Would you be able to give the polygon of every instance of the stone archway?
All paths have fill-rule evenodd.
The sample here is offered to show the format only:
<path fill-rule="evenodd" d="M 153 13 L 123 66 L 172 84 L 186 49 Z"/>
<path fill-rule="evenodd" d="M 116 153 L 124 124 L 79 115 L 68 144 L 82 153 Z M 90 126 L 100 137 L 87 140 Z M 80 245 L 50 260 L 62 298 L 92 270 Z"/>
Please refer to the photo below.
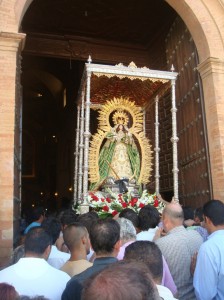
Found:
<path fill-rule="evenodd" d="M 0 266 L 4 264 L 11 251 L 13 244 L 13 223 L 18 225 L 19 205 L 19 182 L 17 178 L 19 155 L 18 157 L 15 135 L 15 128 L 19 129 L 19 120 L 18 105 L 20 97 L 19 87 L 20 85 L 18 78 L 20 70 L 20 59 L 19 54 L 26 35 L 19 33 L 19 28 L 24 14 L 33 0 L 16 0 L 6 1 L 2 0 L 0 4 L 0 100 L 0 147 L 1 151 L 0 172 L 0 188 L 1 192 L 0 197 L 0 245 L 1 249 Z M 167 0 L 166 2 L 177 12 L 184 21 L 192 35 L 198 50 L 200 63 L 198 67 L 202 79 L 205 103 L 211 166 L 213 185 L 214 197 L 224 200 L 224 191 L 223 187 L 224 175 L 224 102 L 223 100 L 224 92 L 222 88 L 224 83 L 224 48 L 223 44 L 224 20 L 224 10 L 222 2 L 217 0 L 212 2 L 208 1 L 191 1 Z"/>

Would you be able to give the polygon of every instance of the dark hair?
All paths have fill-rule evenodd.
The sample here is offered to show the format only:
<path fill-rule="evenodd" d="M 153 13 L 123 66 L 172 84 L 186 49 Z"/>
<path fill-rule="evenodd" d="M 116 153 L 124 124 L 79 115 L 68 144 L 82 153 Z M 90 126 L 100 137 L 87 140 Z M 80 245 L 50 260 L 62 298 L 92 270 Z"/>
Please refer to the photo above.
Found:
<path fill-rule="evenodd" d="M 74 210 L 70 209 L 67 209 L 63 211 L 62 212 L 60 215 L 59 219 L 63 227 L 66 225 L 68 225 L 72 223 L 76 222 L 77 218 L 77 216 Z"/>
<path fill-rule="evenodd" d="M 32 217 L 33 221 L 35 221 L 39 219 L 40 217 L 45 215 L 45 211 L 43 207 L 34 207 L 32 210 Z"/>
<path fill-rule="evenodd" d="M 89 213 L 85 213 L 78 216 L 77 221 L 78 222 L 82 224 L 86 227 L 88 232 L 90 233 L 91 228 L 96 221 L 96 220 L 100 219 L 99 218 L 96 212 L 87 212 Z"/>
<path fill-rule="evenodd" d="M 107 299 L 110 300 L 114 299 L 119 300 L 126 300 L 124 299 L 133 300 L 158 300 L 159 298 L 158 292 L 152 279 L 149 271 L 144 264 L 133 262 L 129 262 L 121 261 L 110 265 L 99 273 L 95 274 L 84 283 L 84 288 L 82 292 L 82 300 L 103 300 Z"/>
<path fill-rule="evenodd" d="M 133 210 L 129 208 L 126 208 L 124 209 L 120 212 L 119 217 L 122 218 L 122 217 L 127 219 L 131 221 L 135 227 L 136 228 L 140 227 L 139 226 L 139 218 L 137 213 Z"/>
<path fill-rule="evenodd" d="M 19 299 L 19 295 L 15 289 L 14 286 L 11 285 L 7 283 L 0 283 L 0 299 L 3 300 L 14 300 Z"/>
<path fill-rule="evenodd" d="M 24 244 L 25 249 L 25 253 L 30 252 L 35 253 L 39 255 L 42 255 L 48 246 L 52 244 L 52 237 L 46 232 L 44 228 L 40 227 L 34 227 L 30 229 L 26 236 Z"/>
<path fill-rule="evenodd" d="M 149 269 L 154 279 L 156 279 L 160 282 L 162 278 L 163 268 L 163 263 L 161 250 L 159 248 L 154 242 L 148 241 L 136 241 L 126 247 L 125 252 L 124 259 L 127 260 L 134 260 L 139 262 L 143 262 Z"/>
<path fill-rule="evenodd" d="M 63 232 L 63 236 L 65 244 L 71 252 L 76 247 L 80 245 L 81 238 L 84 236 L 87 236 L 88 234 L 86 227 L 84 226 L 80 223 L 76 222 L 77 223 L 70 224 L 65 228 Z"/>
<path fill-rule="evenodd" d="M 183 209 L 184 219 L 185 220 L 191 219 L 192 221 L 194 218 L 194 209 L 193 211 L 192 207 L 188 206 L 183 206 L 182 209 Z"/>
<path fill-rule="evenodd" d="M 120 238 L 120 228 L 119 223 L 112 219 L 108 219 L 102 220 L 103 219 L 98 219 L 93 225 L 90 231 L 90 239 L 92 247 L 96 254 L 103 253 L 108 253 L 106 254 L 112 253 L 115 245 L 119 240 Z"/>
<path fill-rule="evenodd" d="M 150 228 L 154 228 L 159 224 L 160 220 L 160 216 L 158 211 L 155 207 L 150 205 L 147 205 L 140 209 L 139 214 L 139 228 L 144 231 L 149 229 Z"/>
<path fill-rule="evenodd" d="M 59 220 L 55 217 L 49 217 L 43 221 L 41 225 L 41 227 L 45 229 L 45 230 L 52 238 L 52 243 L 55 244 L 55 243 L 58 238 L 60 234 L 61 228 L 61 224 Z"/>
<path fill-rule="evenodd" d="M 224 203 L 219 200 L 211 200 L 204 204 L 203 209 L 203 215 L 207 217 L 212 221 L 213 225 L 217 226 L 220 225 L 224 225 Z"/>
<path fill-rule="evenodd" d="M 194 210 L 194 218 L 198 217 L 200 221 L 200 222 L 204 221 L 203 214 L 203 208 L 201 207 L 197 208 Z"/>

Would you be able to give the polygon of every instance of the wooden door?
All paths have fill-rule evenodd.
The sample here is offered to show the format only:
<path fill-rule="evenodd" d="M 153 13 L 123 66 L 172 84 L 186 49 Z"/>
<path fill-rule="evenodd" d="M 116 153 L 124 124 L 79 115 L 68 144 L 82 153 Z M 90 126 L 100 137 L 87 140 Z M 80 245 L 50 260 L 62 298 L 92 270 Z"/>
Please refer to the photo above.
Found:
<path fill-rule="evenodd" d="M 183 21 L 178 17 L 170 29 L 169 33 L 166 40 L 166 45 L 167 65 L 170 70 L 172 63 L 179 74 L 177 79 L 176 86 L 177 121 L 179 142 L 178 143 L 179 181 L 179 188 L 180 202 L 185 205 L 189 205 L 193 207 L 197 207 L 201 206 L 212 197 L 210 168 L 205 115 L 203 94 L 201 82 L 199 74 L 197 70 L 198 58 L 197 51 L 193 40 Z M 163 163 L 166 164 L 166 157 Z"/>
<path fill-rule="evenodd" d="M 200 78 L 197 69 L 198 60 L 197 51 L 193 40 L 183 21 L 178 17 L 170 29 L 165 41 L 166 45 L 167 70 L 170 70 L 172 65 L 179 74 L 176 83 L 177 126 L 177 134 L 179 138 L 178 147 L 179 188 L 179 199 L 181 204 L 195 207 L 199 207 L 212 197 L 211 180 L 209 157 L 204 106 L 203 93 Z M 159 102 L 160 144 L 160 190 L 163 197 L 168 200 L 171 200 L 173 193 L 173 175 L 172 170 L 173 166 L 172 157 L 172 144 L 170 140 L 172 133 L 171 102 L 171 94 L 169 90 L 166 95 L 161 98 Z M 151 105 L 146 114 L 146 121 L 147 133 L 154 145 L 154 111 L 153 105 Z M 152 180 L 151 188 L 154 183 Z"/>

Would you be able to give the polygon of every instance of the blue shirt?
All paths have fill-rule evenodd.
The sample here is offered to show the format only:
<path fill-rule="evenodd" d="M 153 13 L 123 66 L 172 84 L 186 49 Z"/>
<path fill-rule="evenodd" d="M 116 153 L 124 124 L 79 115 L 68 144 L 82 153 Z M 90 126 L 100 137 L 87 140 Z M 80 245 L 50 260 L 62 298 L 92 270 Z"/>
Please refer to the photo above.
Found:
<path fill-rule="evenodd" d="M 217 230 L 209 236 L 207 241 L 203 243 L 199 250 L 193 282 L 196 296 L 198 300 L 224 300 L 224 230 Z"/>
<path fill-rule="evenodd" d="M 35 222 L 33 222 L 25 229 L 24 234 L 27 234 L 30 229 L 34 227 L 38 227 L 42 224 L 39 223 L 34 221 Z"/>

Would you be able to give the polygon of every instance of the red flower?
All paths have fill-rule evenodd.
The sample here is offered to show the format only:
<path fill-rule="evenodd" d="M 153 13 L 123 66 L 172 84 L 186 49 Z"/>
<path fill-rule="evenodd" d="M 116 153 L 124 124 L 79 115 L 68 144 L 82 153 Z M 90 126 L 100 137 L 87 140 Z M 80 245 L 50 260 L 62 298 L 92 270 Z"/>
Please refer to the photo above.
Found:
<path fill-rule="evenodd" d="M 118 211 L 114 210 L 112 213 L 113 217 L 114 216 L 118 214 Z"/>
<path fill-rule="evenodd" d="M 94 201 L 98 201 L 100 199 L 98 197 L 93 194 L 91 196 Z"/>
<path fill-rule="evenodd" d="M 138 198 L 134 198 L 128 203 L 133 207 L 134 207 L 138 201 Z"/>
<path fill-rule="evenodd" d="M 118 198 L 119 202 L 123 202 L 123 199 L 122 194 L 118 194 Z"/>
<path fill-rule="evenodd" d="M 153 206 L 156 207 L 158 207 L 159 203 L 160 202 L 156 199 L 155 198 Z"/>
<path fill-rule="evenodd" d="M 139 206 L 139 208 L 143 208 L 145 205 L 146 204 L 140 203 Z"/>
<path fill-rule="evenodd" d="M 138 198 L 133 198 L 132 201 L 135 205 L 138 201 Z"/>
<path fill-rule="evenodd" d="M 109 211 L 109 207 L 105 205 L 105 206 L 102 207 L 102 211 L 103 210 L 107 212 Z"/>
<path fill-rule="evenodd" d="M 123 208 L 126 208 L 127 207 L 127 203 L 125 202 L 123 202 L 122 205 Z"/>
<path fill-rule="evenodd" d="M 106 201 L 109 203 L 111 203 L 111 199 L 108 197 L 107 196 Z"/>

